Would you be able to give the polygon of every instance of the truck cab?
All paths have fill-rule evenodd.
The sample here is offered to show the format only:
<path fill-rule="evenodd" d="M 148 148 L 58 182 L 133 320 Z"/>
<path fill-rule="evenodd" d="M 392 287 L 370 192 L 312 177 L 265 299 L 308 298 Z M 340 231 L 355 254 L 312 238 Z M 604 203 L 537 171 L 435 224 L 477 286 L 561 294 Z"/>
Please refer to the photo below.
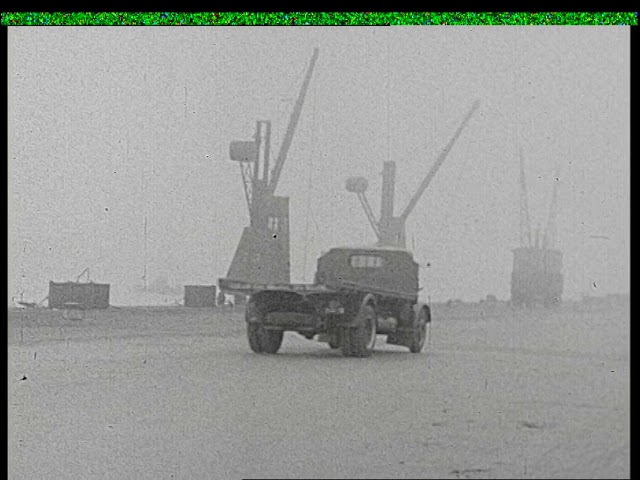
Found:
<path fill-rule="evenodd" d="M 389 247 L 336 247 L 323 254 L 318 260 L 314 283 L 324 285 L 331 288 L 342 288 L 346 286 L 368 287 L 372 290 L 388 292 L 393 292 L 416 301 L 419 289 L 418 264 L 414 261 L 411 253 L 404 249 Z"/>

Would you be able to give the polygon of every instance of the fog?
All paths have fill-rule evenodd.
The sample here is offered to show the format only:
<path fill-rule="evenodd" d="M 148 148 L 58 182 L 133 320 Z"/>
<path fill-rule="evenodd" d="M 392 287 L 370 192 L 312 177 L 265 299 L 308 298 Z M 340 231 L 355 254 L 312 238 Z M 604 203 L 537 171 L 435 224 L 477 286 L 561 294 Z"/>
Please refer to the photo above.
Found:
<path fill-rule="evenodd" d="M 396 161 L 396 215 L 403 209 L 476 98 L 482 102 L 406 223 L 408 245 L 421 265 L 423 298 L 478 300 L 489 294 L 508 300 L 513 249 L 519 245 L 519 148 L 526 162 L 530 211 L 533 227 L 546 225 L 555 170 L 559 168 L 557 247 L 564 252 L 564 298 L 628 292 L 630 280 L 630 88 L 629 27 L 523 27 L 395 27 L 9 27 L 8 32 L 8 149 L 8 296 L 38 301 L 47 296 L 48 282 L 73 280 L 88 266 L 93 281 L 111 284 L 111 304 L 136 303 L 146 266 L 147 282 L 179 293 L 184 284 L 214 284 L 226 274 L 244 226 L 249 218 L 238 164 L 229 160 L 229 142 L 252 139 L 256 120 L 272 120 L 272 154 L 277 153 L 314 47 L 319 55 L 297 129 L 276 193 L 291 198 L 291 269 L 293 282 L 311 281 L 317 256 L 334 245 L 373 244 L 376 238 L 356 197 L 344 188 L 349 176 L 365 176 L 370 184 L 366 195 L 379 216 L 382 162 Z"/>

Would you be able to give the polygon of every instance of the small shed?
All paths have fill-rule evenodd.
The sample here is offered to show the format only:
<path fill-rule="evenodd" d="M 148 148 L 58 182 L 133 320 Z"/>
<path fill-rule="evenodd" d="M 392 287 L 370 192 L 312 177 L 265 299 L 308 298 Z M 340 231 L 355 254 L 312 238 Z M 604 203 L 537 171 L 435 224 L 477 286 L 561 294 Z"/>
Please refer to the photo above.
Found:
<path fill-rule="evenodd" d="M 86 283 L 74 282 L 64 282 L 60 283 L 49 281 L 49 287 L 48 304 L 49 308 L 60 309 L 69 309 L 71 304 L 74 309 L 84 310 L 91 309 L 105 309 L 109 307 L 109 301 L 110 285 L 90 282 Z"/>
<path fill-rule="evenodd" d="M 184 307 L 215 307 L 217 299 L 217 289 L 215 285 L 186 285 L 184 295 Z"/>

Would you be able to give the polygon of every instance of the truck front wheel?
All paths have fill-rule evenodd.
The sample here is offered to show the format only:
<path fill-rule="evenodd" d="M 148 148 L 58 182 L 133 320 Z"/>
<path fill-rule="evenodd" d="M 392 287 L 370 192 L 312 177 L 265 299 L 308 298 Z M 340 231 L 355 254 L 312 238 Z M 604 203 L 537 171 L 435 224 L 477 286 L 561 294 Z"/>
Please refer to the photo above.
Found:
<path fill-rule="evenodd" d="M 374 349 L 376 338 L 376 314 L 374 308 L 370 305 L 363 305 L 360 309 L 358 313 L 356 322 L 357 326 L 344 329 L 342 341 L 342 352 L 344 356 L 363 357 L 369 357 L 372 353 Z"/>

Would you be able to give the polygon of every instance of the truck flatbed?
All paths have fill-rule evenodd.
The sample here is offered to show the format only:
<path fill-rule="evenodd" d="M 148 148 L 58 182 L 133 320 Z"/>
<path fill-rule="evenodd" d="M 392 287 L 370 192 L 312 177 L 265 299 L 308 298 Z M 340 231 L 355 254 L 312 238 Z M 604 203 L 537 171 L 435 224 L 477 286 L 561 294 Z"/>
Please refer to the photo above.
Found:
<path fill-rule="evenodd" d="M 401 298 L 415 300 L 418 295 L 395 290 L 385 289 L 372 285 L 343 280 L 334 286 L 328 286 L 321 284 L 289 284 L 267 283 L 252 283 L 221 278 L 219 281 L 220 288 L 231 293 L 236 293 L 248 295 L 267 290 L 272 291 L 283 291 L 296 293 L 302 295 L 306 295 L 343 292 L 349 290 L 361 292 L 369 292 Z"/>

